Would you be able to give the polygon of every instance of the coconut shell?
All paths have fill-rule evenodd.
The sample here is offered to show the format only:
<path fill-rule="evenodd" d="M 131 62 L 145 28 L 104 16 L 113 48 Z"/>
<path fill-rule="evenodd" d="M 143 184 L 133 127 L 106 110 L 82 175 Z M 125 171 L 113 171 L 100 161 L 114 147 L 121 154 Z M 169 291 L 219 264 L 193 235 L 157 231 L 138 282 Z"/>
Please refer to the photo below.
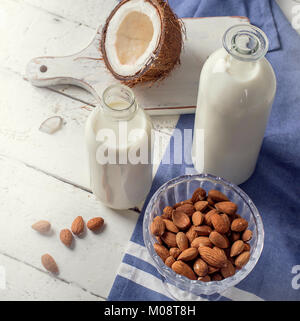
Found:
<path fill-rule="evenodd" d="M 138 72 L 133 75 L 126 76 L 120 75 L 113 70 L 108 60 L 105 48 L 105 44 L 107 31 L 110 21 L 119 8 L 130 0 L 122 0 L 112 11 L 107 19 L 102 31 L 102 35 L 100 45 L 102 56 L 106 66 L 113 76 L 127 86 L 132 87 L 139 83 L 149 82 L 153 83 L 159 80 L 166 78 L 176 65 L 180 64 L 180 55 L 183 44 L 183 34 L 185 33 L 184 24 L 176 15 L 165 0 L 145 0 L 143 1 L 148 2 L 154 6 L 158 13 L 161 19 L 161 35 L 157 46 L 152 53 L 153 54 L 142 68 Z"/>

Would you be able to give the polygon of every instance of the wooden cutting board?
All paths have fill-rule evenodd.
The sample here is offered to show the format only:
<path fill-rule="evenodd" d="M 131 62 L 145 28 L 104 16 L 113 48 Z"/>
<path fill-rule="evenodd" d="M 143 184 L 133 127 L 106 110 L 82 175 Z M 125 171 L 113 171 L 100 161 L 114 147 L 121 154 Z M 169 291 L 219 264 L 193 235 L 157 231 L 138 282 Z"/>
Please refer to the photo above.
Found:
<path fill-rule="evenodd" d="M 135 94 L 140 105 L 152 115 L 159 115 L 191 113 L 195 113 L 195 108 L 199 83 L 199 77 L 203 64 L 209 55 L 218 48 L 222 46 L 222 37 L 225 31 L 234 24 L 249 23 L 248 17 L 207 17 L 205 18 L 183 18 L 186 29 L 186 37 L 183 51 L 181 55 L 181 65 L 174 69 L 168 78 L 149 87 L 149 85 L 141 85 L 134 87 Z M 90 92 L 99 104 L 101 97 L 103 91 L 107 86 L 118 82 L 108 71 L 100 57 L 99 44 L 102 27 L 99 27 L 94 38 L 86 48 L 75 54 L 63 57 L 56 57 L 52 56 L 34 58 L 27 65 L 26 75 L 33 85 L 42 87 L 65 84 L 69 84 L 79 86 Z"/>

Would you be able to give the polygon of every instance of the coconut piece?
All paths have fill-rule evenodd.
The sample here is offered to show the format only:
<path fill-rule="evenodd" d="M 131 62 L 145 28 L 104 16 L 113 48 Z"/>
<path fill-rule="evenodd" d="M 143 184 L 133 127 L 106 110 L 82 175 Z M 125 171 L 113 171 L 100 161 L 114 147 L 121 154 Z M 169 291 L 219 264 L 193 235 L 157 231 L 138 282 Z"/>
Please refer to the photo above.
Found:
<path fill-rule="evenodd" d="M 162 0 L 123 0 L 115 7 L 107 19 L 102 31 L 100 47 L 105 65 L 115 78 L 121 81 L 125 84 L 131 87 L 138 83 L 148 82 L 154 82 L 167 76 L 180 61 L 180 56 L 182 45 L 183 24 L 177 17 L 166 2 Z"/>
<path fill-rule="evenodd" d="M 63 122 L 63 119 L 59 116 L 55 116 L 51 117 L 42 122 L 39 129 L 41 131 L 48 134 L 52 134 L 59 130 L 62 126 Z"/>

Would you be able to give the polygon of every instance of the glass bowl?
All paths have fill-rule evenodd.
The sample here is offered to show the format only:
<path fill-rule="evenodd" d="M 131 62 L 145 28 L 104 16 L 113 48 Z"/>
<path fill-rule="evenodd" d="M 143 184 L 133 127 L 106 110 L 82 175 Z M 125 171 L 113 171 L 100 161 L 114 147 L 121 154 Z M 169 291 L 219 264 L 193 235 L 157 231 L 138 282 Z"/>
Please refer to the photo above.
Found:
<path fill-rule="evenodd" d="M 168 292 L 174 299 L 181 300 L 196 300 L 209 299 L 216 300 L 225 291 L 236 285 L 246 277 L 252 270 L 258 261 L 262 251 L 264 242 L 264 231 L 261 217 L 256 207 L 249 197 L 237 186 L 219 177 L 207 174 L 199 174 L 197 175 L 186 175 L 178 177 L 169 181 L 160 187 L 152 197 L 147 206 L 144 217 L 143 226 L 143 235 L 145 245 L 153 261 L 155 266 L 163 278 L 163 284 Z M 196 280 L 191 280 L 174 272 L 171 268 L 167 267 L 156 253 L 153 246 L 157 241 L 150 231 L 150 225 L 155 216 L 160 216 L 165 206 L 173 205 L 181 201 L 191 198 L 194 190 L 199 187 L 202 187 L 207 191 L 211 189 L 216 189 L 227 195 L 230 200 L 238 205 L 238 213 L 249 222 L 248 228 L 254 233 L 250 242 L 251 248 L 251 254 L 249 262 L 241 269 L 236 272 L 234 276 L 219 281 L 203 282 Z"/>

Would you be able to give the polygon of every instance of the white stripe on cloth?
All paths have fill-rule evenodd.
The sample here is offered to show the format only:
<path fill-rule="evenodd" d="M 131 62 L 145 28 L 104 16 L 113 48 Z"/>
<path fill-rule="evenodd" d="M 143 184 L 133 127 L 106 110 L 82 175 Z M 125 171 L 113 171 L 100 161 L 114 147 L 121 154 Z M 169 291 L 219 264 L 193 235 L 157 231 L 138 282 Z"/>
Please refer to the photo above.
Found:
<path fill-rule="evenodd" d="M 227 290 L 221 293 L 222 296 L 235 301 L 263 301 L 263 299 L 256 295 L 247 291 L 240 289 L 236 287 L 232 287 Z M 125 253 L 136 257 L 150 264 L 155 267 L 151 258 L 146 248 L 134 242 L 130 241 L 127 249 Z M 167 296 L 170 296 L 161 292 L 163 288 L 161 282 L 162 281 L 151 275 L 155 280 L 156 278 L 155 287 L 149 288 L 155 291 L 161 293 Z M 138 271 L 142 271 L 140 269 L 134 268 Z M 143 271 L 145 273 L 150 274 Z M 126 263 L 121 263 L 124 264 Z"/>
<path fill-rule="evenodd" d="M 119 270 L 118 275 L 128 279 L 148 289 L 159 293 L 173 300 L 174 300 L 165 288 L 161 280 L 151 274 L 125 263 L 122 263 Z M 169 284 L 170 289 L 178 292 L 188 300 L 191 301 L 199 300 L 199 297 L 187 293 Z"/>

